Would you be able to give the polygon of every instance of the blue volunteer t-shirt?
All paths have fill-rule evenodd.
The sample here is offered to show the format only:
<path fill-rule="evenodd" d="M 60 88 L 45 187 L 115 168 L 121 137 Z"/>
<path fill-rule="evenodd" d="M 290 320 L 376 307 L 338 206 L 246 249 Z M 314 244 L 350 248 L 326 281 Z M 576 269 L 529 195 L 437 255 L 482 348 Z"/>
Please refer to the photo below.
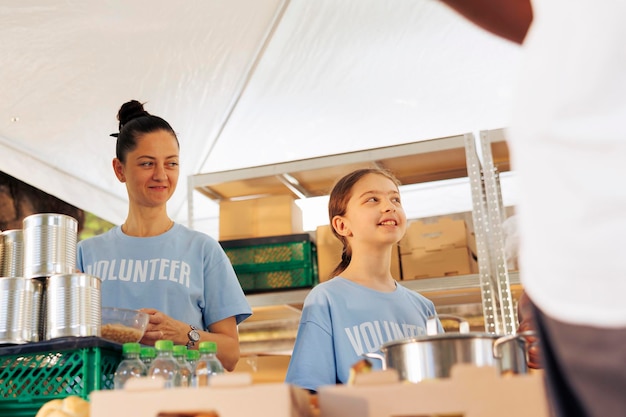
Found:
<path fill-rule="evenodd" d="M 210 324 L 235 315 L 238 324 L 251 315 L 251 310 L 228 258 L 217 241 L 203 233 L 189 229 L 176 223 L 169 231 L 155 237 L 134 237 L 124 234 L 118 226 L 101 235 L 79 242 L 77 250 L 77 268 L 83 272 L 101 278 L 102 306 L 136 309 L 143 308 L 154 308 L 178 320 L 206 330 Z"/>
<path fill-rule="evenodd" d="M 421 295 L 400 285 L 392 292 L 382 292 L 371 289 L 340 277 L 336 277 L 313 288 L 305 300 L 295 345 L 285 381 L 305 389 L 316 390 L 321 386 L 347 382 L 351 366 L 364 357 L 360 356 L 366 352 L 378 352 L 384 343 L 408 337 L 425 335 L 428 317 L 436 315 L 434 304 Z M 373 364 L 376 369 L 381 368 L 381 363 L 375 360 Z"/>

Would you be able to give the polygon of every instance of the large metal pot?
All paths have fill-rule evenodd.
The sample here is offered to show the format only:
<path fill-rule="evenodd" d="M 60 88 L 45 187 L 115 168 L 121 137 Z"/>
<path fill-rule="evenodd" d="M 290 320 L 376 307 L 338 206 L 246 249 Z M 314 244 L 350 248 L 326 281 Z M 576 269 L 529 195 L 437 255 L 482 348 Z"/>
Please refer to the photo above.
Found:
<path fill-rule="evenodd" d="M 365 357 L 382 360 L 383 369 L 392 368 L 397 371 L 401 380 L 415 383 L 426 379 L 443 378 L 449 377 L 452 367 L 458 363 L 465 363 L 480 366 L 493 366 L 503 373 L 510 373 L 522 374 L 528 372 L 526 356 L 526 343 L 524 337 L 530 335 L 525 333 L 507 336 L 499 336 L 494 334 L 469 332 L 469 327 L 463 319 L 459 333 L 437 334 L 403 339 L 386 343 L 381 348 L 382 355 L 375 353 L 365 353 Z"/>

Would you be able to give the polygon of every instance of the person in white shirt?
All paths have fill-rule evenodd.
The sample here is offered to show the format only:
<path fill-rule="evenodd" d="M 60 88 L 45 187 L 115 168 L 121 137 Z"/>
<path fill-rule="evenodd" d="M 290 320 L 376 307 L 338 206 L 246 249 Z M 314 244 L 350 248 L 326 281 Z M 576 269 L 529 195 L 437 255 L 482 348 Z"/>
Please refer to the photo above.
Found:
<path fill-rule="evenodd" d="M 615 0 L 441 0 L 446 4 L 482 28 L 521 45 L 522 58 L 509 138 L 513 166 L 520 180 L 520 197 L 517 209 L 519 225 L 521 281 L 535 308 L 534 315 L 539 337 L 549 396 L 558 416 L 626 416 L 626 303 L 623 298 L 626 291 L 626 266 L 621 243 L 626 233 L 626 135 L 626 2 Z"/>

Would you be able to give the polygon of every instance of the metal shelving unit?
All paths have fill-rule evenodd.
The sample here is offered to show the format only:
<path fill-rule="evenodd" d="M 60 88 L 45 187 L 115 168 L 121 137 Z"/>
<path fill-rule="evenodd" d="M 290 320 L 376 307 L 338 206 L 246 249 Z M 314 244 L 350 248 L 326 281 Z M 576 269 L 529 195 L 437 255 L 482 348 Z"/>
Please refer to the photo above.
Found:
<path fill-rule="evenodd" d="M 489 268 L 490 272 L 489 283 L 497 297 L 497 308 L 499 308 L 499 326 L 495 326 L 492 332 L 502 334 L 514 334 L 517 326 L 517 317 L 511 292 L 511 280 L 508 272 L 504 246 L 504 240 L 502 224 L 505 219 L 499 176 L 499 171 L 494 161 L 492 143 L 504 143 L 504 137 L 502 129 L 497 131 L 480 131 L 480 142 L 483 158 L 483 178 L 489 230 L 487 237 L 489 249 Z"/>
<path fill-rule="evenodd" d="M 476 138 L 472 133 L 386 147 L 234 170 L 199 174 L 188 177 L 188 214 L 190 228 L 194 223 L 194 199 L 198 193 L 217 202 L 260 196 L 286 194 L 301 198 L 327 195 L 337 178 L 355 169 L 369 167 L 379 167 L 391 170 L 404 185 L 448 179 L 469 177 L 473 204 L 472 215 L 477 241 L 479 274 L 406 281 L 400 283 L 431 298 L 438 306 L 466 302 L 482 303 L 486 332 L 510 334 L 514 332 L 515 314 L 512 300 L 511 285 L 519 284 L 518 276 L 507 272 L 503 248 L 501 226 L 503 210 L 499 186 L 498 170 L 509 170 L 508 151 L 502 130 L 480 132 L 479 144 L 483 160 L 478 156 Z M 280 306 L 296 306 L 301 305 L 309 289 L 262 293 L 246 296 L 252 307 Z"/>

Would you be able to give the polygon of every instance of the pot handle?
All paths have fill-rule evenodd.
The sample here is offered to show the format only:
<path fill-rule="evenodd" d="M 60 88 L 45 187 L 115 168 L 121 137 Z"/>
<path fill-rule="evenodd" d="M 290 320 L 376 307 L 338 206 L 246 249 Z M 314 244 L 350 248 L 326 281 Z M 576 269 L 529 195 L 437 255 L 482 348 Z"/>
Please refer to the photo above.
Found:
<path fill-rule="evenodd" d="M 376 353 L 366 352 L 367 353 L 363 353 L 361 356 L 371 359 L 377 359 L 381 361 L 382 363 L 382 370 L 386 370 L 387 369 L 385 357 L 381 355 Z"/>
<path fill-rule="evenodd" d="M 427 322 L 427 335 L 434 335 L 438 334 L 438 330 L 437 321 L 441 319 L 449 319 L 457 321 L 459 325 L 459 333 L 469 333 L 470 329 L 469 322 L 462 317 L 450 314 L 439 314 L 432 316 L 428 317 Z"/>
<path fill-rule="evenodd" d="M 526 360 L 528 363 L 528 347 L 529 343 L 525 339 L 526 337 L 531 336 L 536 336 L 538 332 L 531 330 L 527 330 L 529 331 L 520 332 L 516 334 L 508 335 L 500 337 L 495 340 L 493 344 L 493 356 L 498 359 L 502 357 L 501 346 L 503 344 L 516 339 L 523 338 L 525 342 L 525 346 Z"/>

